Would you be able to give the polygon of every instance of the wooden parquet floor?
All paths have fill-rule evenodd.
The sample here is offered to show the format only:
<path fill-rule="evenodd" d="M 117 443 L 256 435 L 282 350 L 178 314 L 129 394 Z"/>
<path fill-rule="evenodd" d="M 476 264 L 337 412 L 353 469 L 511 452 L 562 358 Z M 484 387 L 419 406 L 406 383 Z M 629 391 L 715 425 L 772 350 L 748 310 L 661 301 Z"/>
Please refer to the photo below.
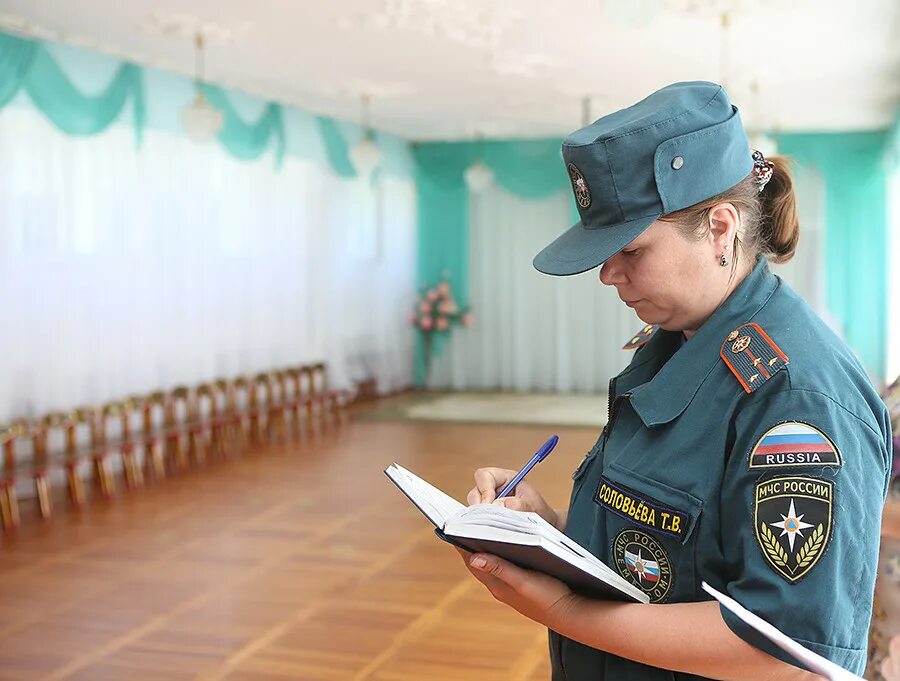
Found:
<path fill-rule="evenodd" d="M 0 545 L 0 680 L 137 681 L 333 681 L 547 681 L 546 630 L 500 605 L 469 575 L 453 549 L 433 536 L 430 526 L 382 474 L 383 467 L 395 460 L 461 500 L 471 485 L 471 472 L 479 465 L 521 466 L 548 435 L 547 428 L 423 423 L 355 422 L 306 442 L 270 448 L 125 495 L 110 503 L 93 503 L 81 513 L 59 512 L 49 523 L 29 522 Z M 589 429 L 565 429 L 556 452 L 529 476 L 554 504 L 565 504 L 571 473 L 597 435 Z"/>

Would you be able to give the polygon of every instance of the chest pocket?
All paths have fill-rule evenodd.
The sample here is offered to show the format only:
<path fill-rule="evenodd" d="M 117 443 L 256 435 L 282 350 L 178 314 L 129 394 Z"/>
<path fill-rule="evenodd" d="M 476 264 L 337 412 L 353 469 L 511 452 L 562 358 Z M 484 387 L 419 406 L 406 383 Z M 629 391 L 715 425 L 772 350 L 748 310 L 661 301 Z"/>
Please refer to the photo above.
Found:
<path fill-rule="evenodd" d="M 696 538 L 703 502 L 691 494 L 629 469 L 615 461 L 605 467 L 593 494 L 593 502 L 603 510 L 608 547 L 607 563 L 627 580 L 648 594 L 653 603 L 692 600 L 697 591 L 695 568 L 696 560 Z"/>

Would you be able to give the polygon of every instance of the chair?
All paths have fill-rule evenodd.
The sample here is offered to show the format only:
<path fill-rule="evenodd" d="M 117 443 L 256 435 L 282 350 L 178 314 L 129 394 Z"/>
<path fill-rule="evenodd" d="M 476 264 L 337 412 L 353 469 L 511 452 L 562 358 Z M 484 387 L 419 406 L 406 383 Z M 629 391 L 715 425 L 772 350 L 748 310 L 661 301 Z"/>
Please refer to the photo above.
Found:
<path fill-rule="evenodd" d="M 151 474 L 155 480 L 163 480 L 166 476 L 164 444 L 167 396 L 164 392 L 158 391 L 140 399 L 140 408 L 142 416 L 141 433 L 141 440 L 144 450 L 144 457 L 143 466 L 146 474 Z"/>
<path fill-rule="evenodd" d="M 331 419 L 336 420 L 343 416 L 344 409 L 349 400 L 350 392 L 345 390 L 331 390 L 328 386 L 326 365 L 322 362 L 311 365 L 310 369 L 313 388 L 313 394 L 319 406 L 319 418 L 324 421 Z"/>
<path fill-rule="evenodd" d="M 201 384 L 188 399 L 188 426 L 188 458 L 196 465 L 205 464 L 210 454 L 213 429 L 213 418 L 215 411 L 215 399 L 212 384 Z"/>
<path fill-rule="evenodd" d="M 264 374 L 267 394 L 266 413 L 266 437 L 269 442 L 275 441 L 280 443 L 285 441 L 286 421 L 285 413 L 286 409 L 285 399 L 286 395 L 286 381 L 281 371 L 273 371 Z"/>
<path fill-rule="evenodd" d="M 290 425 L 293 437 L 298 437 L 302 434 L 301 425 L 302 418 L 300 410 L 305 409 L 304 399 L 302 393 L 299 368 L 286 368 L 280 372 L 282 389 L 285 418 L 290 414 Z"/>
<path fill-rule="evenodd" d="M 130 397 L 119 403 L 119 413 L 120 431 L 119 448 L 122 459 L 124 478 L 128 489 L 135 489 L 143 486 L 144 482 L 143 470 L 137 459 L 137 451 L 140 440 L 136 436 L 136 427 L 140 426 L 142 415 L 142 400 L 138 397 Z"/>
<path fill-rule="evenodd" d="M 252 431 L 254 419 L 258 422 L 258 413 L 255 417 L 252 413 L 255 408 L 253 404 L 253 399 L 250 381 L 244 377 L 239 377 L 232 385 L 232 403 L 230 409 L 232 413 L 237 434 L 237 440 L 240 451 L 246 450 L 251 440 L 246 423 L 249 423 L 249 430 Z"/>
<path fill-rule="evenodd" d="M 8 532 L 17 528 L 20 523 L 20 516 L 15 485 L 16 481 L 16 443 L 21 433 L 21 423 L 15 422 L 0 429 L 0 448 L 2 448 L 2 474 L 0 474 L 0 517 L 4 530 Z"/>
<path fill-rule="evenodd" d="M 99 444 L 98 421 L 94 408 L 86 407 L 72 411 L 68 417 L 66 425 L 66 448 L 64 464 L 66 471 L 71 504 L 76 508 L 82 507 L 85 501 L 83 482 L 79 469 L 83 461 L 91 456 Z M 110 497 L 112 492 L 108 477 L 101 470 L 98 479 L 102 494 Z"/>
<path fill-rule="evenodd" d="M 125 438 L 128 430 L 127 415 L 123 402 L 111 402 L 96 410 L 96 437 L 92 446 L 91 457 L 96 479 L 99 483 L 100 489 L 103 497 L 109 499 L 114 495 L 116 487 L 114 475 L 110 468 L 109 459 L 114 453 L 118 452 L 122 458 L 124 468 L 125 457 L 122 453 Z M 126 477 L 126 484 L 131 488 L 131 484 Z"/>
<path fill-rule="evenodd" d="M 321 404 L 315 392 L 315 383 L 312 365 L 303 365 L 297 368 L 297 383 L 300 397 L 302 401 L 306 434 L 311 435 L 314 433 L 318 415 L 321 410 Z"/>
<path fill-rule="evenodd" d="M 52 515 L 53 506 L 52 497 L 52 487 L 48 478 L 52 468 L 59 466 L 65 469 L 67 435 L 69 424 L 69 415 L 59 412 L 55 412 L 46 415 L 34 426 L 31 435 L 32 443 L 32 475 L 34 482 L 39 511 L 42 518 L 47 519 Z"/>
<path fill-rule="evenodd" d="M 258 374 L 248 381 L 249 389 L 248 409 L 249 427 L 249 438 L 251 446 L 257 447 L 262 443 L 263 437 L 262 421 L 267 412 L 267 407 L 270 396 L 270 388 L 267 374 Z"/>
<path fill-rule="evenodd" d="M 223 458 L 238 452 L 241 446 L 239 430 L 241 425 L 241 419 L 236 407 L 234 386 L 228 379 L 218 379 L 213 382 L 215 404 L 217 416 L 214 420 L 212 438 L 214 452 L 217 441 Z"/>
<path fill-rule="evenodd" d="M 182 471 L 188 468 L 188 462 L 183 444 L 183 439 L 187 434 L 190 409 L 189 403 L 191 398 L 189 389 L 184 386 L 178 386 L 171 391 L 165 404 L 165 457 L 174 471 Z"/>

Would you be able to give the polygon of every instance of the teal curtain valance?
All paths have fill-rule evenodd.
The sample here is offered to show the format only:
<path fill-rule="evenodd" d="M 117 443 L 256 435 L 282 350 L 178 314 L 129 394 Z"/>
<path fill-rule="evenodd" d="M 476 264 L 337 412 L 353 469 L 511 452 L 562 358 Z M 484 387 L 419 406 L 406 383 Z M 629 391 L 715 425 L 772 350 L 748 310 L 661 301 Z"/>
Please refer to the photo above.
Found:
<path fill-rule="evenodd" d="M 283 161 L 285 152 L 285 134 L 282 107 L 275 103 L 269 103 L 257 121 L 251 124 L 244 121 L 239 115 L 222 88 L 206 83 L 198 85 L 211 104 L 224 113 L 224 125 L 218 136 L 218 140 L 231 155 L 243 160 L 253 160 L 260 157 L 273 144 L 275 166 L 280 167 Z"/>
<path fill-rule="evenodd" d="M 141 70 L 133 64 L 122 64 L 106 88 L 97 95 L 90 96 L 80 93 L 41 43 L 0 33 L 0 108 L 8 104 L 20 90 L 24 90 L 42 113 L 61 130 L 71 135 L 88 135 L 100 132 L 116 120 L 127 104 L 131 103 L 136 140 L 140 141 L 145 119 L 144 93 Z"/>
<path fill-rule="evenodd" d="M 140 141 L 148 119 L 145 101 L 149 81 L 159 85 L 160 75 L 129 63 L 119 63 L 75 48 L 53 47 L 40 42 L 0 32 L 0 109 L 9 104 L 19 92 L 26 92 L 35 107 L 62 131 L 74 135 L 88 135 L 100 132 L 121 116 L 125 108 L 130 105 L 136 140 Z M 311 116 L 300 111 L 287 111 L 275 102 L 266 103 L 256 121 L 247 121 L 239 112 L 241 95 L 212 84 L 204 83 L 199 86 L 210 103 L 224 113 L 224 125 L 217 140 L 228 154 L 242 160 L 256 160 L 271 148 L 276 168 L 280 167 L 288 149 L 288 132 L 291 132 L 292 151 L 321 162 L 327 162 L 338 176 L 351 179 L 357 175 L 350 158 L 350 140 L 362 132 L 358 127 L 321 116 Z M 74 68 L 78 71 L 81 55 L 111 64 L 116 69 L 111 78 L 101 75 L 102 89 L 98 94 L 83 94 L 60 65 L 60 60 L 74 57 Z M 381 168 L 375 170 L 374 179 L 382 172 L 391 172 L 405 176 L 412 174 L 412 162 L 406 144 L 389 136 L 373 135 L 385 155 Z M 181 94 L 185 79 L 166 76 L 166 91 L 153 89 L 155 109 L 186 106 L 190 101 L 186 92 Z M 179 117 L 170 111 L 166 120 L 179 127 Z M 290 112 L 290 125 L 286 119 Z"/>

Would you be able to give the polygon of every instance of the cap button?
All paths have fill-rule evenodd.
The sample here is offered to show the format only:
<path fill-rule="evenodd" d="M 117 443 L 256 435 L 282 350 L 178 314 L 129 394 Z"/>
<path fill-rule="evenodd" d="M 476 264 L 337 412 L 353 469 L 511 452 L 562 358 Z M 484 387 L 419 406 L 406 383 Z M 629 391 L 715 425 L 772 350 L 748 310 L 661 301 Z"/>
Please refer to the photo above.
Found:
<path fill-rule="evenodd" d="M 681 168 L 684 164 L 684 160 L 682 156 L 677 156 L 673 158 L 671 165 L 673 169 L 677 170 Z"/>

